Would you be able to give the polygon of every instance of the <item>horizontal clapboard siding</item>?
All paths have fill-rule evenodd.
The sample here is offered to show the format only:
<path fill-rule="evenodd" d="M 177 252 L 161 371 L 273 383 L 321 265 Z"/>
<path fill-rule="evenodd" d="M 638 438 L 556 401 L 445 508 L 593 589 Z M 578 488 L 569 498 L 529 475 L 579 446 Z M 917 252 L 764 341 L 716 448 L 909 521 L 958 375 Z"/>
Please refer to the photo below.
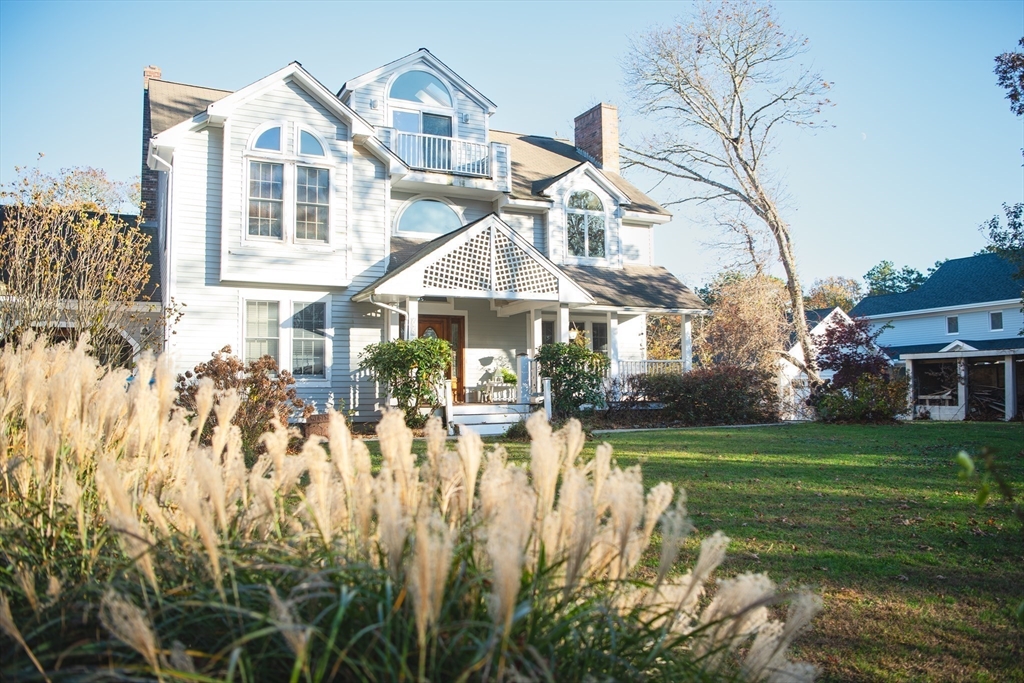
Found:
<path fill-rule="evenodd" d="M 900 346 L 952 342 L 958 339 L 965 340 L 987 340 L 1008 338 L 1014 338 L 1024 325 L 1024 321 L 1019 306 L 994 306 L 984 310 L 960 311 L 955 310 L 939 314 L 904 317 L 894 315 L 890 318 L 881 317 L 872 321 L 875 329 L 890 321 L 892 327 L 883 331 L 878 341 L 885 346 Z M 1002 312 L 1002 330 L 992 330 L 990 324 L 990 316 L 992 312 Z M 958 321 L 958 332 L 954 334 L 947 334 L 947 316 L 957 315 Z"/>
<path fill-rule="evenodd" d="M 543 215 L 507 212 L 503 212 L 500 217 L 522 237 L 529 242 L 542 253 L 547 255 L 547 249 Z"/>

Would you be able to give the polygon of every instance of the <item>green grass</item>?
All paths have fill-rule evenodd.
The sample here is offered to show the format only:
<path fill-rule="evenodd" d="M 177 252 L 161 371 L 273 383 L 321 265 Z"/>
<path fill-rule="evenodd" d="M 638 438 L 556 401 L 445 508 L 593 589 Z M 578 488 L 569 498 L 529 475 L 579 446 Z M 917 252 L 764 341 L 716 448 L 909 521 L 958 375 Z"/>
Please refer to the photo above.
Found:
<path fill-rule="evenodd" d="M 1019 495 L 1024 494 L 1024 427 L 1019 423 L 916 423 L 892 426 L 835 426 L 812 424 L 746 429 L 696 429 L 600 435 L 613 445 L 619 465 L 642 464 L 647 487 L 664 480 L 686 489 L 697 535 L 688 542 L 679 566 L 692 566 L 700 539 L 719 529 L 731 537 L 730 556 L 717 575 L 725 576 L 747 571 L 768 573 L 775 581 L 816 586 L 824 595 L 825 609 L 811 633 L 799 640 L 794 655 L 820 665 L 824 680 L 965 680 L 1024 681 L 1024 633 L 1014 624 L 1013 610 L 1024 598 L 1024 537 L 1007 504 L 996 499 L 980 510 L 975 504 L 975 487 L 960 480 L 953 458 L 960 448 L 975 454 L 984 446 L 993 450 Z M 528 459 L 529 444 L 505 444 L 514 459 Z M 592 455 L 597 440 L 589 442 L 584 456 Z"/>

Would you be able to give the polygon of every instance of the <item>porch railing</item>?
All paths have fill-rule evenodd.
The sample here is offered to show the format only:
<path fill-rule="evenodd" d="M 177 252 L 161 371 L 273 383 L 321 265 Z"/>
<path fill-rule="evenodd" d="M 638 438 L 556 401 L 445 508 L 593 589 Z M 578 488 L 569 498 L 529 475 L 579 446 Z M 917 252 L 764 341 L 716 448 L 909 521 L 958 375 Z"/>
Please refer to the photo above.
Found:
<path fill-rule="evenodd" d="M 490 177 L 490 150 L 488 145 L 443 136 L 395 131 L 391 137 L 390 147 L 403 161 L 413 168 L 472 176 Z"/>
<path fill-rule="evenodd" d="M 686 370 L 683 360 L 618 360 L 618 366 L 619 376 L 624 377 L 632 375 L 671 374 L 683 374 Z"/>

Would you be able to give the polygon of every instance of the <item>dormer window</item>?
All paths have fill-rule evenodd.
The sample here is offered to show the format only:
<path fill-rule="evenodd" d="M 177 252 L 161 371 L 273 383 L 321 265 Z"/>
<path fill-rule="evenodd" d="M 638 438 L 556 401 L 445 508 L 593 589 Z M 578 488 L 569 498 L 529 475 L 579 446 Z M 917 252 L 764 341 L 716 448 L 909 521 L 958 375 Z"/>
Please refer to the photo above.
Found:
<path fill-rule="evenodd" d="M 570 196 L 567 209 L 567 233 L 568 251 L 571 256 L 585 258 L 606 258 L 606 236 L 604 207 L 597 195 L 589 190 L 574 191 Z"/>
<path fill-rule="evenodd" d="M 433 199 L 418 199 L 407 205 L 398 217 L 398 233 L 408 233 L 414 235 L 435 236 L 449 233 L 462 227 L 463 223 L 461 217 L 447 203 Z"/>

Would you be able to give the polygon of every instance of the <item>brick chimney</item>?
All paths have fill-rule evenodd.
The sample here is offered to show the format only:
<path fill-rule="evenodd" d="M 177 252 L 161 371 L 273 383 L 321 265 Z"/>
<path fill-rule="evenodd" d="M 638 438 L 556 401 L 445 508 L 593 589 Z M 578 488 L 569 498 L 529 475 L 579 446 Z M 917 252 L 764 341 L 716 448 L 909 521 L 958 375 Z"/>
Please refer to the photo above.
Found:
<path fill-rule="evenodd" d="M 619 132 L 617 106 L 605 103 L 601 103 L 575 118 L 575 146 L 581 151 L 595 160 L 603 169 L 619 174 Z"/>
<path fill-rule="evenodd" d="M 162 75 L 161 69 L 153 64 L 144 68 L 143 73 L 144 84 L 142 134 L 141 192 L 141 199 L 144 204 L 142 218 L 144 223 L 154 223 L 157 219 L 157 198 L 158 172 L 147 167 L 148 144 L 152 134 L 149 85 L 150 79 L 160 79 Z"/>
<path fill-rule="evenodd" d="M 144 84 L 144 89 L 148 89 L 150 79 L 161 79 L 162 75 L 162 71 L 158 66 L 150 65 L 145 67 L 143 72 Z"/>

